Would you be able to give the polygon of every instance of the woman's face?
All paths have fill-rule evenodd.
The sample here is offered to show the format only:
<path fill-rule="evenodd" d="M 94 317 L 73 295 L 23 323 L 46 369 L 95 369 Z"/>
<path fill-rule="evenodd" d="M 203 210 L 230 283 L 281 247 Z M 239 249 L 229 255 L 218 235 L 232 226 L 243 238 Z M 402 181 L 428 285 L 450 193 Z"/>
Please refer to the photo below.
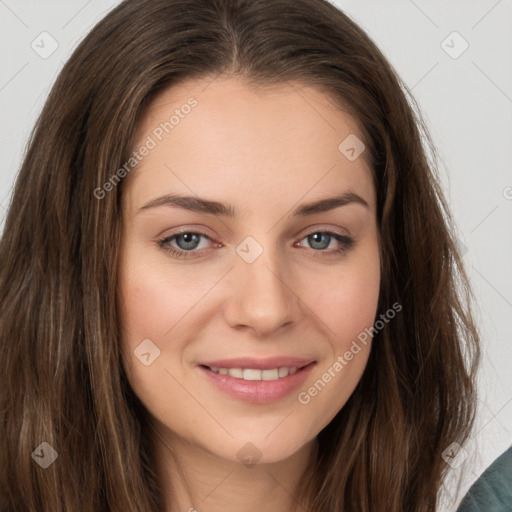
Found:
<path fill-rule="evenodd" d="M 345 404 L 363 374 L 372 340 L 361 334 L 375 322 L 379 290 L 380 270 L 375 192 L 365 155 L 355 122 L 315 89 L 291 82 L 263 92 L 235 78 L 220 77 L 213 81 L 188 81 L 165 90 L 150 105 L 138 127 L 131 172 L 123 192 L 124 237 L 120 265 L 120 298 L 124 363 L 131 386 L 168 440 L 183 441 L 231 462 L 274 462 L 291 456 L 318 434 Z M 337 197 L 345 201 L 323 202 Z"/>

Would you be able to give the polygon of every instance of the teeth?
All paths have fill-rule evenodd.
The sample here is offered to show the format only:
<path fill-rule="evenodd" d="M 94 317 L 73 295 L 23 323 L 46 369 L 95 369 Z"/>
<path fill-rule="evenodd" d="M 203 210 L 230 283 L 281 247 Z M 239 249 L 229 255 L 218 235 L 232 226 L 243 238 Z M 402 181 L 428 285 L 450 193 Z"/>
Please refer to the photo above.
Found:
<path fill-rule="evenodd" d="M 221 375 L 228 375 L 232 377 L 250 381 L 259 380 L 265 380 L 269 381 L 274 380 L 292 375 L 298 371 L 298 367 L 290 367 L 292 368 L 285 367 L 261 370 L 257 369 L 225 368 L 211 367 L 210 370 Z"/>
<path fill-rule="evenodd" d="M 284 367 L 278 369 L 278 376 L 281 377 L 279 378 L 288 376 L 290 372 L 288 368 Z"/>
<path fill-rule="evenodd" d="M 253 369 L 244 369 L 243 372 L 243 379 L 246 380 L 262 380 L 262 372 L 261 370 Z"/>
<path fill-rule="evenodd" d="M 279 371 L 276 367 L 276 369 L 272 369 L 262 370 L 261 373 L 261 379 L 264 380 L 275 380 L 279 378 Z"/>
<path fill-rule="evenodd" d="M 228 375 L 238 378 L 243 378 L 243 370 L 239 368 L 233 368 L 228 370 Z"/>

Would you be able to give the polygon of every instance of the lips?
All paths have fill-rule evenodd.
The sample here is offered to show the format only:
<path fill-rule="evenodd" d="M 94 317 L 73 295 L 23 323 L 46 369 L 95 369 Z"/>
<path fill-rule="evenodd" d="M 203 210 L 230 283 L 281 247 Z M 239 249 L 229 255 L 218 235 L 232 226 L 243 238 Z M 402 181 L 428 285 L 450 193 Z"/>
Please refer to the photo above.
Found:
<path fill-rule="evenodd" d="M 241 358 L 227 359 L 211 361 L 203 361 L 197 364 L 201 366 L 206 366 L 210 368 L 234 368 L 249 369 L 266 370 L 284 367 L 291 368 L 296 367 L 299 369 L 304 367 L 313 362 L 315 360 L 293 357 L 281 356 L 262 359 L 250 358 L 245 357 Z"/>
<path fill-rule="evenodd" d="M 234 399 L 256 404 L 271 403 L 285 398 L 304 383 L 316 365 L 316 361 L 306 359 L 290 357 L 275 357 L 266 359 L 241 358 L 226 360 L 207 361 L 200 363 L 197 367 L 211 385 L 224 394 Z M 294 369 L 294 372 L 280 372 L 284 369 Z M 275 375 L 276 369 L 284 376 Z"/>

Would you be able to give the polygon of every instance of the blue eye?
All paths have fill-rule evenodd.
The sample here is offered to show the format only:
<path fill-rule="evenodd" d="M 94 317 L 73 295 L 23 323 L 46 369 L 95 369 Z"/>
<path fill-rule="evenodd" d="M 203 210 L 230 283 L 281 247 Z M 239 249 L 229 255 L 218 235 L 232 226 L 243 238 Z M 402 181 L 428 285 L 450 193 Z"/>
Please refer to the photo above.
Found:
<path fill-rule="evenodd" d="M 205 238 L 209 240 L 209 238 L 206 234 L 197 232 L 182 232 L 163 239 L 158 241 L 159 246 L 175 258 L 186 258 L 190 257 L 188 253 L 195 251 L 198 247 L 201 238 Z M 175 242 L 178 246 L 177 248 L 170 243 Z"/>
<path fill-rule="evenodd" d="M 313 257 L 331 257 L 344 254 L 355 245 L 355 240 L 350 237 L 327 231 L 317 231 L 310 234 L 300 240 L 307 240 L 310 245 Z M 189 231 L 175 234 L 157 241 L 157 245 L 173 257 L 178 259 L 195 258 L 202 248 L 198 249 L 202 239 L 212 240 L 205 233 Z M 327 250 L 334 240 L 339 247 L 329 250 Z"/>
<path fill-rule="evenodd" d="M 317 250 L 314 252 L 324 252 L 329 246 L 333 240 L 341 246 L 331 251 L 329 251 L 321 256 L 343 253 L 353 246 L 354 242 L 352 238 L 335 233 L 323 231 L 318 231 L 308 235 L 302 240 L 307 239 L 311 247 Z"/>

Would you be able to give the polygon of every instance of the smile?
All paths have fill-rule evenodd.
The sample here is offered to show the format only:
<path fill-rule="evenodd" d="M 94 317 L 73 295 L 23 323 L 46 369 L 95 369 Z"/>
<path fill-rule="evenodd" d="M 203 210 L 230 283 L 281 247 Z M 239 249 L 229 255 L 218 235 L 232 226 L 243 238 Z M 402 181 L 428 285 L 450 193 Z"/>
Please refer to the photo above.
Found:
<path fill-rule="evenodd" d="M 207 367 L 213 372 L 222 375 L 228 375 L 232 377 L 249 381 L 261 380 L 270 381 L 286 377 L 297 372 L 298 367 L 285 367 L 263 370 L 246 368 L 248 369 L 236 368 L 227 368 Z"/>
<path fill-rule="evenodd" d="M 211 367 L 206 365 L 200 365 L 196 367 L 204 376 L 211 387 L 236 400 L 256 404 L 272 403 L 290 396 L 294 390 L 302 386 L 317 363 L 312 362 L 301 367 L 279 367 L 262 369 L 242 368 Z"/>

